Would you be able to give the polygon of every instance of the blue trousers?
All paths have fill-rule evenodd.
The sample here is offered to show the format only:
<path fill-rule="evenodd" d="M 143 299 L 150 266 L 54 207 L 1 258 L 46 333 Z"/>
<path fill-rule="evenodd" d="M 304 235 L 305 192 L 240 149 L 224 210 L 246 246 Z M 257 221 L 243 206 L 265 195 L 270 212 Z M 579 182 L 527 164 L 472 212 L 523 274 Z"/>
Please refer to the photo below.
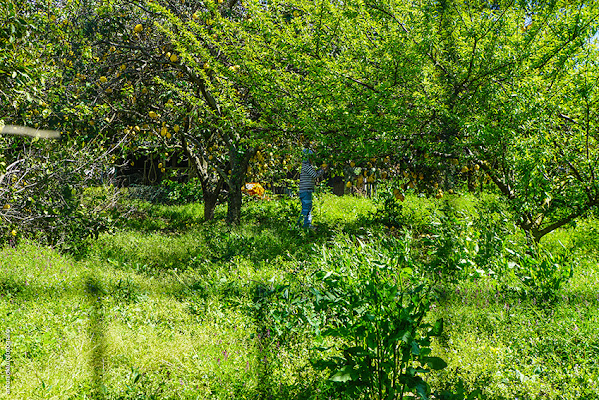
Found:
<path fill-rule="evenodd" d="M 312 198 L 312 191 L 304 191 L 299 193 L 299 196 L 302 208 L 301 215 L 298 221 L 299 224 L 305 228 L 310 228 L 312 225 L 312 209 L 313 205 Z M 301 223 L 303 218 L 303 224 Z"/>

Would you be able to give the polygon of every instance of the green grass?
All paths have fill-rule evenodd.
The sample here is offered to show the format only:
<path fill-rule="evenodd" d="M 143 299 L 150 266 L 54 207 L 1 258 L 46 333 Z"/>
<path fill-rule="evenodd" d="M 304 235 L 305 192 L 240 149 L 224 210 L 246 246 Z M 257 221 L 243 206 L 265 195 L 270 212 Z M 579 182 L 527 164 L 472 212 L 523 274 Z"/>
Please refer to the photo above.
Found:
<path fill-rule="evenodd" d="M 319 249 L 337 247 L 339 239 L 360 237 L 370 247 L 377 237 L 399 235 L 371 218 L 376 206 L 369 199 L 318 194 L 315 199 L 314 221 L 320 228 L 316 233 L 296 228 L 298 200 L 247 202 L 241 226 L 231 229 L 223 223 L 225 208 L 218 207 L 215 222 L 202 223 L 202 205 L 160 206 L 145 204 L 114 233 L 101 235 L 84 257 L 77 259 L 28 242 L 0 250 L 0 311 L 2 318 L 1 343 L 10 345 L 10 396 L 4 389 L 8 374 L 0 374 L 0 397 L 22 399 L 260 399 L 316 399 L 341 398 L 334 385 L 310 366 L 310 358 L 315 356 L 314 337 L 308 327 L 298 326 L 288 333 L 276 336 L 266 317 L 275 298 L 263 292 L 289 283 L 291 291 L 317 268 L 324 268 Z M 488 268 L 505 268 L 488 277 L 465 269 L 457 279 L 444 281 L 438 286 L 438 298 L 429 315 L 429 319 L 445 318 L 445 335 L 433 344 L 434 351 L 450 364 L 445 370 L 428 377 L 434 390 L 464 388 L 469 393 L 479 388 L 487 399 L 566 399 L 599 397 L 599 298 L 598 261 L 599 223 L 592 217 L 547 236 L 542 245 L 555 252 L 567 252 L 578 261 L 573 278 L 558 291 L 553 304 L 541 304 L 497 257 L 488 260 Z M 522 235 L 498 211 L 490 212 L 494 197 L 454 196 L 439 200 L 407 196 L 402 213 L 411 230 L 413 258 L 424 261 L 431 259 L 429 240 L 442 232 L 434 225 L 447 203 L 458 212 L 458 223 L 468 226 L 460 231 L 478 238 L 482 232 L 477 209 L 485 208 L 485 216 L 493 219 L 503 247 L 524 251 Z"/>

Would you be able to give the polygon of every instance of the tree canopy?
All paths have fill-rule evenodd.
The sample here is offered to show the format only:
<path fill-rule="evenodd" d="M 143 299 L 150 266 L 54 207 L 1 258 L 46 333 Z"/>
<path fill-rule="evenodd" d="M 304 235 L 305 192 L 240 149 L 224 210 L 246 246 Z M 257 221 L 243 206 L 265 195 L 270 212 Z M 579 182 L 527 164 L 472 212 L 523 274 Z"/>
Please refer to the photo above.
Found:
<path fill-rule="evenodd" d="M 458 0 L 408 2 L 395 0 L 384 3 L 364 0 L 342 2 L 197 0 L 175 3 L 157 0 L 137 3 L 99 0 L 52 5 L 29 3 L 22 13 L 12 1 L 4 0 L 0 38 L 0 94 L 5 100 L 4 119 L 12 123 L 52 125 L 81 145 L 94 140 L 122 149 L 122 161 L 135 152 L 173 154 L 173 150 L 183 150 L 202 183 L 208 220 L 223 189 L 227 194 L 229 223 L 239 222 L 242 186 L 249 176 L 263 176 L 267 170 L 283 172 L 304 146 L 312 146 L 322 161 L 331 164 L 333 174 L 355 177 L 354 166 L 360 166 L 371 180 L 391 177 L 402 191 L 411 188 L 439 197 L 463 177 L 471 186 L 481 181 L 491 182 L 519 214 L 518 224 L 535 240 L 579 216 L 599 203 L 596 181 L 597 43 L 599 8 L 595 2 L 548 1 L 530 2 L 503 1 L 476 3 Z"/>

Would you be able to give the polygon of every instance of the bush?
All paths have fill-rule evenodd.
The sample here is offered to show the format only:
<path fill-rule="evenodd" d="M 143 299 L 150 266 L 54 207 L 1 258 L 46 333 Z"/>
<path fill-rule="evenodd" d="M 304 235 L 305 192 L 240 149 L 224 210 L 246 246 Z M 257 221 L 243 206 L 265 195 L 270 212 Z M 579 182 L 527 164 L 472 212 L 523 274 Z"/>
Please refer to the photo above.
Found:
<path fill-rule="evenodd" d="M 58 144 L 42 144 L 34 142 L 27 149 L 12 153 L 11 161 L 0 173 L 0 233 L 0 243 L 14 243 L 20 239 L 26 238 L 33 239 L 39 243 L 53 246 L 72 253 L 80 253 L 88 247 L 91 240 L 110 227 L 112 218 L 111 209 L 119 192 L 113 189 L 110 196 L 90 206 L 84 200 L 86 187 L 99 185 L 106 177 L 104 165 L 108 154 L 98 149 L 62 143 Z"/>
<path fill-rule="evenodd" d="M 306 284 L 307 290 L 300 294 L 290 294 L 288 288 L 280 288 L 284 299 L 273 319 L 287 324 L 283 330 L 299 325 L 288 321 L 300 318 L 305 325 L 311 326 L 320 345 L 318 355 L 312 361 L 314 368 L 330 372 L 329 380 L 337 384 L 350 398 L 393 399 L 403 398 L 409 392 L 416 393 L 424 399 L 430 394 L 429 386 L 423 377 L 428 371 L 444 369 L 447 365 L 442 359 L 431 355 L 431 338 L 442 334 L 443 324 L 441 319 L 431 325 L 423 321 L 429 309 L 431 285 L 418 282 L 415 276 L 410 255 L 410 235 L 399 239 L 391 238 L 380 240 L 374 245 L 367 245 L 361 239 L 354 242 L 342 237 L 318 250 L 321 257 L 316 266 L 316 272 L 308 276 Z"/>
<path fill-rule="evenodd" d="M 167 180 L 162 181 L 162 188 L 164 188 L 164 202 L 171 204 L 175 204 L 199 202 L 204 198 L 200 181 L 196 178 L 192 178 L 187 182 L 179 182 L 166 179 Z"/>
<path fill-rule="evenodd" d="M 407 223 L 403 215 L 403 206 L 401 202 L 394 197 L 393 193 L 389 190 L 381 190 L 376 197 L 375 200 L 377 207 L 376 211 L 373 216 L 374 222 L 382 224 L 388 227 L 401 228 Z"/>
<path fill-rule="evenodd" d="M 526 287 L 528 295 L 536 299 L 542 304 L 553 304 L 557 299 L 558 292 L 573 276 L 575 261 L 569 259 L 568 255 L 561 254 L 556 255 L 546 250 L 535 251 L 530 254 L 522 254 L 509 250 L 509 252 L 513 257 L 514 261 L 510 262 L 510 266 L 515 269 L 515 273 Z"/>
<path fill-rule="evenodd" d="M 431 272 L 446 280 L 455 281 L 474 272 L 485 273 L 481 270 L 477 271 L 476 259 L 479 249 L 477 240 L 479 232 L 474 229 L 471 220 L 464 212 L 457 210 L 448 202 L 444 202 L 443 206 L 432 222 L 430 228 L 430 234 L 426 236 L 424 243 L 428 248 L 429 260 L 426 268 Z"/>

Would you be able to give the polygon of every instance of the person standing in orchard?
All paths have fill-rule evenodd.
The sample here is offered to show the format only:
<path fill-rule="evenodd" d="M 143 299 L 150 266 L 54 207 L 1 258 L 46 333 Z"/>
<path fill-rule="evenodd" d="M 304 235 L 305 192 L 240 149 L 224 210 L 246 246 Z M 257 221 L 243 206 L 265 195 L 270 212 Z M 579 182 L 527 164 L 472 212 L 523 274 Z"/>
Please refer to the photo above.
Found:
<path fill-rule="evenodd" d="M 311 157 L 314 153 L 308 149 L 303 149 L 303 159 L 301 167 L 299 189 L 299 194 L 302 210 L 299 222 L 301 227 L 315 229 L 312 225 L 312 209 L 313 205 L 312 200 L 313 193 L 315 189 L 315 183 L 317 179 L 323 176 L 326 171 L 326 168 L 316 170 L 311 163 Z"/>

